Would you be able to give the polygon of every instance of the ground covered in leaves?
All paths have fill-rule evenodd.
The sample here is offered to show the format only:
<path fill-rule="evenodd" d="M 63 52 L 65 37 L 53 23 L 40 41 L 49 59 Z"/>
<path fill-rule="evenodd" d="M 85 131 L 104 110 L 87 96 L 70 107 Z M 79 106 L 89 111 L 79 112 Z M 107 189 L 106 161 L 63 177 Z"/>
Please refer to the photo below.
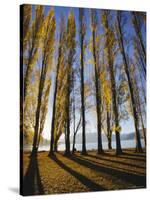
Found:
<path fill-rule="evenodd" d="M 114 190 L 123 189 L 142 188 L 146 187 L 146 157 L 145 153 L 135 153 L 135 150 L 132 149 L 124 150 L 124 155 L 116 156 L 114 150 L 110 151 L 106 151 L 103 155 L 99 155 L 94 151 L 88 151 L 88 155 L 81 155 L 81 153 L 77 152 L 69 157 L 64 156 L 63 152 L 54 154 L 56 155 L 52 157 L 48 157 L 48 152 L 39 152 L 36 157 L 30 157 L 30 153 L 24 153 L 23 158 L 23 163 L 24 167 L 23 171 L 24 175 L 23 180 L 23 194 L 26 195 L 50 194 L 67 193 L 80 192 L 97 191 Z"/>

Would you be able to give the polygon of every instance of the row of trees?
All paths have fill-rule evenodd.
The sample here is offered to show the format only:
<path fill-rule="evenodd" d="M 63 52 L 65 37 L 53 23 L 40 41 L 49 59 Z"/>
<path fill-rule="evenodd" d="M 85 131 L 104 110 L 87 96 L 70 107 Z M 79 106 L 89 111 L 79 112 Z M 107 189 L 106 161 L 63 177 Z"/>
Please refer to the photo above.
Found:
<path fill-rule="evenodd" d="M 108 146 L 111 150 L 111 144 L 112 132 L 115 132 L 116 138 L 116 153 L 121 155 L 122 151 L 120 137 L 121 128 L 120 124 L 121 120 L 125 120 L 132 116 L 134 121 L 136 141 L 136 151 L 142 152 L 140 129 L 142 129 L 144 139 L 146 145 L 145 120 L 145 114 L 146 102 L 145 91 L 146 69 L 145 30 L 145 25 L 146 21 L 145 14 L 141 12 L 130 12 L 118 11 L 100 10 L 92 9 L 90 10 L 79 8 L 78 15 L 74 14 L 73 10 L 70 11 L 68 17 L 61 15 L 57 25 L 54 9 L 50 9 L 47 15 L 45 15 L 43 6 L 35 6 L 35 15 L 33 17 L 32 6 L 26 4 L 23 8 L 23 65 L 24 85 L 23 106 L 24 116 L 23 133 L 28 132 L 31 127 L 34 128 L 33 147 L 33 152 L 37 152 L 48 109 L 48 103 L 50 91 L 53 92 L 52 111 L 50 142 L 50 150 L 49 155 L 52 155 L 57 149 L 59 139 L 62 134 L 65 134 L 66 155 L 70 155 L 70 135 L 72 129 L 73 139 L 73 145 L 72 154 L 75 150 L 75 140 L 78 130 L 82 127 L 82 154 L 86 154 L 86 124 L 88 123 L 86 119 L 86 113 L 95 109 L 97 121 L 97 149 L 98 153 L 103 153 L 102 134 L 106 134 L 108 141 Z M 88 78 L 86 70 L 91 67 L 93 73 Z M 94 96 L 95 102 L 91 101 L 91 96 Z M 90 27 L 87 22 L 88 16 L 90 20 Z M 53 90 L 50 88 L 53 84 Z"/>

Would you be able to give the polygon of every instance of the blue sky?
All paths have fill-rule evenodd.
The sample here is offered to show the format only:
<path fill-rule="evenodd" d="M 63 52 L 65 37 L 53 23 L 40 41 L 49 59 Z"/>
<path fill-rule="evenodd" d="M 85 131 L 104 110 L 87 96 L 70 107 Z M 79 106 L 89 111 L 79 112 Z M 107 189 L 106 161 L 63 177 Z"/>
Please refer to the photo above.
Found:
<path fill-rule="evenodd" d="M 78 31 L 79 23 L 78 18 L 79 18 L 78 14 L 79 14 L 78 8 L 63 7 L 55 6 L 54 7 L 56 22 L 56 37 L 58 37 L 59 26 L 59 22 L 61 14 L 62 14 L 66 17 L 65 18 L 67 22 L 68 15 L 71 9 L 74 13 L 76 23 L 77 31 L 76 36 L 76 40 L 78 40 Z M 48 139 L 50 139 L 51 120 L 52 110 L 53 90 L 53 83 L 50 91 L 49 106 L 48 113 L 46 119 L 44 130 L 43 132 L 44 134 L 43 136 Z M 93 111 L 86 113 L 86 121 L 87 119 L 86 130 L 88 132 L 95 132 L 97 131 L 96 120 L 96 115 Z M 121 133 L 126 133 L 133 132 L 134 130 L 134 125 L 132 117 L 130 117 L 129 120 L 125 121 L 121 121 L 120 126 L 121 124 L 122 129 Z M 85 9 L 85 16 L 87 24 L 87 29 L 86 38 L 87 42 L 91 36 L 90 25 L 90 9 Z M 93 74 L 93 66 L 89 64 L 86 63 L 85 70 L 85 79 L 89 80 L 91 77 L 92 72 Z M 125 31 L 127 36 L 131 34 L 135 34 L 132 32 L 134 32 L 133 28 L 131 25 L 127 25 L 129 24 L 128 20 L 129 18 L 127 17 L 131 14 L 128 12 L 125 13 L 125 14 L 127 18 L 126 26 L 126 30 Z M 53 7 L 49 6 L 44 6 L 44 14 L 47 15 L 48 11 Z M 91 54 L 89 50 L 88 49 L 86 55 L 85 59 L 86 61 L 91 58 Z M 78 46 L 76 52 L 76 56 L 77 58 L 80 56 L 80 52 Z M 128 50 L 131 56 L 133 53 L 133 49 L 131 45 L 129 50 L 128 48 Z M 101 10 L 97 10 L 98 16 L 99 18 Z M 90 100 L 94 102 L 95 101 L 93 95 Z M 73 67 L 75 68 L 77 67 L 77 63 L 75 62 Z M 100 31 L 102 31 L 102 27 L 100 23 Z M 33 16 L 34 14 L 34 5 L 33 7 Z M 54 79 L 54 75 L 52 75 L 52 79 Z M 77 116 L 79 116 L 78 113 Z M 119 63 L 119 58 L 118 61 Z"/>

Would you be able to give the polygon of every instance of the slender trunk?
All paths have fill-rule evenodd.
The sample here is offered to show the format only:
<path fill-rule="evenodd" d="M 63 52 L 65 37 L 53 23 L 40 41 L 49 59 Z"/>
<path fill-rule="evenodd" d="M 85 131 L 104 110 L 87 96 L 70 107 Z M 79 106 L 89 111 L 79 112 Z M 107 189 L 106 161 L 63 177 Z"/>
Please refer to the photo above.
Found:
<path fill-rule="evenodd" d="M 73 142 L 72 153 L 74 153 L 75 149 L 75 127 L 76 119 L 75 106 L 75 91 L 74 84 L 75 86 L 74 81 L 73 79 L 73 134 L 74 132 L 73 138 Z M 73 78 L 74 80 L 74 75 Z"/>
<path fill-rule="evenodd" d="M 146 130 L 144 126 L 143 117 L 141 111 L 140 113 L 141 120 L 142 128 L 143 136 L 145 144 L 145 148 L 146 146 L 146 142 L 147 144 L 146 139 Z"/>
<path fill-rule="evenodd" d="M 76 38 L 75 40 L 76 34 L 76 26 L 73 12 L 71 11 L 68 17 L 67 30 L 67 42 L 66 46 L 67 48 L 67 59 L 66 66 L 67 72 L 66 76 L 67 74 L 66 94 L 66 109 L 65 107 L 66 113 L 66 120 L 67 126 L 66 143 L 66 149 L 65 153 L 66 155 L 70 155 L 70 116 L 71 118 L 70 109 L 71 104 L 70 99 L 71 89 L 72 80 L 71 80 L 73 68 L 73 64 L 75 60 L 76 46 Z"/>
<path fill-rule="evenodd" d="M 78 124 L 75 131 L 74 130 L 73 143 L 72 153 L 74 153 L 75 149 L 75 143 L 76 135 L 79 129 L 81 122 L 81 116 L 78 123 Z"/>
<path fill-rule="evenodd" d="M 32 148 L 33 153 L 36 153 L 37 151 L 37 143 L 39 131 L 39 127 L 40 115 L 41 103 L 42 99 L 42 95 L 45 81 L 46 68 L 47 68 L 44 63 L 44 59 L 43 57 L 42 67 L 41 76 L 39 86 L 38 102 L 37 106 L 36 115 L 35 130 L 34 128 L 35 132 L 34 130 L 33 146 L 33 150 Z"/>
<path fill-rule="evenodd" d="M 23 49 L 24 51 L 23 44 L 23 36 L 24 38 L 23 29 L 23 21 L 24 19 L 23 14 L 24 10 L 24 6 L 22 6 L 24 5 L 20 6 L 20 152 L 21 150 L 20 156 L 21 160 L 20 158 L 20 164 L 22 164 L 22 165 L 23 166 L 22 162 L 23 159 L 22 158 L 23 152 L 22 154 L 23 142 L 23 128 L 24 124 L 23 120 L 24 114 L 24 93 L 23 86 L 24 88 L 23 77 L 24 77 L 23 74 Z M 21 175 L 23 178 L 23 170 L 21 169 Z M 21 168 L 24 168 L 22 166 Z M 19 178 L 22 179 L 21 177 Z M 20 181 L 21 183 L 21 180 Z"/>
<path fill-rule="evenodd" d="M 58 55 L 58 60 L 56 72 L 56 76 L 54 90 L 53 105 L 52 117 L 51 128 L 51 135 L 50 148 L 49 155 L 52 155 L 54 152 L 54 136 L 55 124 L 56 108 L 56 101 L 58 86 L 58 77 L 60 65 L 61 50 L 61 46 L 59 46 Z"/>
<path fill-rule="evenodd" d="M 40 126 L 38 135 L 37 148 L 37 152 L 40 144 L 40 142 L 42 133 L 44 126 L 43 128 L 43 124 L 42 126 L 40 122 Z"/>
<path fill-rule="evenodd" d="M 74 131 L 73 140 L 73 144 L 72 151 L 72 155 L 75 151 L 75 143 L 76 135 Z"/>
<path fill-rule="evenodd" d="M 144 73 L 144 78 L 146 81 L 146 65 L 143 60 L 142 53 L 141 55 L 139 51 L 139 57 L 141 65 L 142 71 L 143 73 L 144 71 L 143 75 Z"/>
<path fill-rule="evenodd" d="M 109 63 L 110 67 L 109 66 L 110 74 L 111 83 L 112 91 L 112 99 L 113 107 L 115 122 L 115 127 L 119 127 L 118 111 L 118 109 L 116 99 L 116 87 L 114 74 L 112 65 L 110 64 L 112 63 Z M 115 130 L 116 140 L 116 154 L 121 154 L 122 152 L 120 138 L 120 132 L 117 130 Z"/>
<path fill-rule="evenodd" d="M 111 140 L 111 135 L 110 124 L 110 120 L 109 111 L 107 111 L 107 134 L 108 144 L 108 148 L 111 149 L 112 149 Z"/>
<path fill-rule="evenodd" d="M 110 151 L 112 148 L 111 137 L 108 137 L 108 147 Z"/>
<path fill-rule="evenodd" d="M 41 133 L 40 132 L 38 136 L 37 146 L 37 150 L 38 152 L 40 141 L 41 137 Z"/>
<path fill-rule="evenodd" d="M 139 113 L 141 121 L 142 129 L 144 141 L 145 143 L 145 148 L 146 146 L 146 133 L 143 120 L 142 111 L 141 105 L 140 96 L 138 89 L 137 90 L 137 99 L 139 111 Z"/>
<path fill-rule="evenodd" d="M 146 106 L 146 101 L 145 88 L 143 84 L 142 75 L 139 69 L 138 70 L 140 78 L 141 85 L 142 87 L 142 92 L 144 99 L 144 100 Z"/>
<path fill-rule="evenodd" d="M 95 81 L 96 97 L 96 102 L 97 118 L 97 126 L 98 142 L 98 151 L 99 155 L 101 153 L 103 153 L 102 143 L 101 130 L 101 97 L 99 91 L 100 93 L 99 89 L 99 85 L 98 74 L 97 70 L 98 66 L 97 67 L 96 53 L 96 49 L 95 45 L 96 41 L 94 40 L 96 40 L 95 36 L 95 32 L 93 29 L 92 33 L 93 51 L 94 64 L 95 72 Z"/>
<path fill-rule="evenodd" d="M 39 119 L 40 115 L 41 101 L 42 92 L 40 91 L 38 99 L 38 104 L 36 114 L 36 119 L 35 130 L 33 142 L 33 147 L 32 151 L 35 152 L 37 151 L 37 142 L 38 138 L 39 126 Z"/>
<path fill-rule="evenodd" d="M 57 152 L 58 152 L 58 142 L 55 141 L 54 144 L 54 151 Z"/>
<path fill-rule="evenodd" d="M 124 64 L 125 71 L 127 78 L 130 92 L 132 105 L 133 115 L 135 127 L 136 135 L 136 143 L 137 143 L 136 147 L 136 151 L 141 152 L 142 152 L 142 148 L 140 138 L 139 125 L 138 118 L 136 110 L 136 105 L 134 97 L 133 89 L 131 79 L 129 73 L 129 67 L 128 65 L 126 56 L 125 51 L 123 40 L 123 35 L 121 27 L 120 20 L 119 11 L 118 13 L 117 19 L 118 23 L 118 27 L 119 37 L 121 39 L 119 39 L 121 50 L 122 55 Z"/>
<path fill-rule="evenodd" d="M 66 111 L 67 116 L 66 127 L 66 149 L 65 153 L 66 155 L 70 155 L 70 73 L 68 73 L 67 82 L 67 96 Z"/>
<path fill-rule="evenodd" d="M 65 122 L 65 133 L 64 131 L 65 135 L 65 147 L 67 150 L 67 122 Z"/>
<path fill-rule="evenodd" d="M 110 27 L 108 21 L 108 15 L 106 12 L 106 17 L 105 26 L 104 24 L 106 31 L 106 46 L 108 63 L 109 76 L 110 78 L 111 87 L 112 105 L 114 117 L 115 128 L 116 144 L 116 153 L 117 155 L 122 153 L 120 138 L 119 123 L 118 110 L 117 101 L 116 88 L 116 84 L 114 68 L 114 60 L 113 49 L 115 42 L 115 38 L 114 40 L 113 36 L 115 36 L 110 34 L 114 32 L 113 31 Z M 111 44 L 110 42 L 110 37 L 112 37 L 112 42 Z"/>
<path fill-rule="evenodd" d="M 81 104 L 82 120 L 82 154 L 86 154 L 86 142 L 85 127 L 85 110 L 84 95 L 84 54 L 83 56 L 84 52 L 83 41 L 83 36 L 81 36 Z"/>

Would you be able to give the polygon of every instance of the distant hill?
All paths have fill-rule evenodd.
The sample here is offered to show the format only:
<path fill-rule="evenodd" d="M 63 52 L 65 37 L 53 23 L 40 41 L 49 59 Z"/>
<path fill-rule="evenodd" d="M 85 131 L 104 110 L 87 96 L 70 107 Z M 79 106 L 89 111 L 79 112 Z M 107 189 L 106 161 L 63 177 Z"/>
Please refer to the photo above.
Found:
<path fill-rule="evenodd" d="M 96 143 L 97 141 L 97 133 L 93 133 L 94 132 L 90 133 L 86 133 L 86 142 L 89 143 Z M 120 134 L 121 141 L 122 140 L 131 140 L 135 138 L 135 133 L 133 132 L 131 133 L 126 133 Z M 81 134 L 77 134 L 76 139 L 76 143 L 81 144 L 82 142 L 82 136 Z M 102 140 L 103 142 L 107 142 L 107 138 L 105 134 L 102 134 Z M 115 134 L 113 134 L 112 137 L 112 141 L 115 141 L 116 139 Z M 141 135 L 141 137 L 143 137 L 142 132 L 143 131 L 140 131 Z"/>

